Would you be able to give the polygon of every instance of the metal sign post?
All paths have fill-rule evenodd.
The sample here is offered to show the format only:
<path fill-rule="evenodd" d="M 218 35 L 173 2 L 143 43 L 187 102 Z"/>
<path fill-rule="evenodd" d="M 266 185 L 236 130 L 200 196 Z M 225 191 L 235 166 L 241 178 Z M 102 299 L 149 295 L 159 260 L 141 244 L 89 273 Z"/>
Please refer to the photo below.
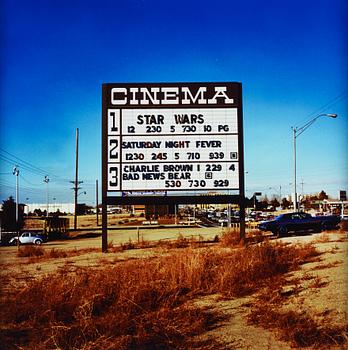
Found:
<path fill-rule="evenodd" d="M 107 205 L 162 204 L 237 203 L 240 207 L 241 229 L 241 238 L 244 238 L 245 228 L 245 206 L 242 96 L 242 83 L 181 83 L 103 84 L 102 103 L 102 243 L 103 251 L 107 252 Z M 155 192 L 163 195 L 149 195 Z M 122 196 L 122 192 L 130 195 Z"/>

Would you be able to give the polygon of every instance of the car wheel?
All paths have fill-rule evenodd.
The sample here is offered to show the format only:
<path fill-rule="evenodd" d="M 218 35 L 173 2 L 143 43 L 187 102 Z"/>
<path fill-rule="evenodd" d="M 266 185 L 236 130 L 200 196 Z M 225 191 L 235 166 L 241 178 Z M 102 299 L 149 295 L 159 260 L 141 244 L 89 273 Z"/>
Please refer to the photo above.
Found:
<path fill-rule="evenodd" d="M 279 236 L 279 230 L 275 229 L 271 230 L 273 237 L 274 235 L 277 239 Z"/>
<path fill-rule="evenodd" d="M 323 227 L 319 226 L 317 227 L 312 231 L 315 233 L 321 233 L 322 232 L 322 228 Z"/>
<path fill-rule="evenodd" d="M 36 245 L 41 245 L 42 243 L 42 241 L 38 239 L 39 240 L 35 240 L 34 243 Z"/>
<path fill-rule="evenodd" d="M 321 229 L 325 231 L 325 230 L 329 230 L 331 227 L 331 225 L 327 222 L 323 222 L 321 225 Z"/>
<path fill-rule="evenodd" d="M 288 230 L 286 226 L 280 226 L 278 230 L 279 237 L 280 236 L 286 236 L 288 232 Z"/>

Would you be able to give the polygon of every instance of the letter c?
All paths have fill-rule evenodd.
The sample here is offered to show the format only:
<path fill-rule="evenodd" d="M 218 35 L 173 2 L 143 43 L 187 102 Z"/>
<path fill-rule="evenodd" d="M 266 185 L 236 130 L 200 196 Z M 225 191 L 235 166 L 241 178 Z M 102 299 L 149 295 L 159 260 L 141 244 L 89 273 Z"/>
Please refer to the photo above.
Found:
<path fill-rule="evenodd" d="M 125 88 L 112 88 L 111 91 L 111 104 L 116 105 L 125 105 L 127 102 L 127 89 Z M 117 96 L 118 98 L 120 94 L 122 94 L 124 98 L 122 99 L 118 99 Z"/>

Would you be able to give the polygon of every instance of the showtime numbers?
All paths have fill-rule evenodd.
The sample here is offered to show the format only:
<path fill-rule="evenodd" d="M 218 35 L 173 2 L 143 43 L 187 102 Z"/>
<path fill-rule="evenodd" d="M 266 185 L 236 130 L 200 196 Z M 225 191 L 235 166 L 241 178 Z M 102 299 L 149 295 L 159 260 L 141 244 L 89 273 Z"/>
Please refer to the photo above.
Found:
<path fill-rule="evenodd" d="M 229 185 L 229 181 L 227 180 L 214 180 L 214 187 L 228 187 Z"/>
<path fill-rule="evenodd" d="M 204 188 L 208 185 L 207 184 L 205 180 L 188 180 L 188 187 L 191 188 Z M 166 180 L 165 183 L 165 187 L 168 188 L 180 188 L 182 185 L 182 181 L 178 180 Z M 229 180 L 225 179 L 226 180 L 214 180 L 212 185 L 216 188 L 225 188 L 229 186 Z"/>
<path fill-rule="evenodd" d="M 180 180 L 166 180 L 165 183 L 165 187 L 168 188 L 180 188 L 182 183 L 181 182 Z"/>
<path fill-rule="evenodd" d="M 123 156 L 123 161 L 145 161 L 143 162 L 152 161 L 188 161 L 197 162 L 204 161 L 202 162 L 213 161 L 227 161 L 229 160 L 225 152 L 211 152 L 207 153 L 193 152 L 185 152 L 182 150 L 178 152 L 174 152 L 171 150 L 168 152 L 152 152 L 148 151 L 142 152 L 122 152 Z M 205 170 L 211 172 L 216 172 L 221 171 L 222 167 L 218 162 L 214 164 L 207 164 Z M 114 148 L 110 148 L 109 155 L 109 159 L 118 159 L 119 152 Z M 235 170 L 234 164 L 232 164 L 230 170 Z"/>
<path fill-rule="evenodd" d="M 189 187 L 193 187 L 197 188 L 198 187 L 202 187 L 202 188 L 206 187 L 206 181 L 204 180 L 188 180 L 189 184 Z"/>
<path fill-rule="evenodd" d="M 126 160 L 129 161 L 139 161 L 139 160 L 141 161 L 145 159 L 145 155 L 142 153 L 126 153 Z"/>
<path fill-rule="evenodd" d="M 209 155 L 209 159 L 224 159 L 224 152 L 210 152 Z"/>
<path fill-rule="evenodd" d="M 162 131 L 162 127 L 158 125 L 152 125 L 150 126 L 146 126 L 146 133 L 160 133 Z"/>
<path fill-rule="evenodd" d="M 188 160 L 195 160 L 193 159 L 197 160 L 200 159 L 200 153 L 196 152 L 189 152 L 191 153 L 187 153 Z"/>

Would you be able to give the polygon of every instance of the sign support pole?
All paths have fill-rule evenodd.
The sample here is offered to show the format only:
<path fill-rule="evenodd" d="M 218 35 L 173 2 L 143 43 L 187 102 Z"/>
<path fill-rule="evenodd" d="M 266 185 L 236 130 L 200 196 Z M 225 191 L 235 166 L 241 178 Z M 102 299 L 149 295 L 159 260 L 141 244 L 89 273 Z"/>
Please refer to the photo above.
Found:
<path fill-rule="evenodd" d="M 107 195 L 107 169 L 106 171 L 107 163 L 107 156 L 105 151 L 107 148 L 107 140 L 105 136 L 107 133 L 107 116 L 105 113 L 105 109 L 106 111 L 104 96 L 102 98 L 102 158 L 102 210 L 101 214 L 102 218 L 102 252 L 107 254 L 107 249 L 108 245 L 107 240 L 107 205 L 106 201 Z"/>
<path fill-rule="evenodd" d="M 242 93 L 242 85 L 239 85 L 239 89 L 240 103 L 238 113 L 238 127 L 239 131 L 238 135 L 239 161 L 240 159 L 239 168 L 239 197 L 240 219 L 240 238 L 243 242 L 245 239 L 245 179 L 244 172 L 245 174 L 244 163 L 244 142 L 243 129 L 244 131 L 243 124 L 243 116 Z"/>
<path fill-rule="evenodd" d="M 99 225 L 99 205 L 98 196 L 99 198 L 98 191 L 98 178 L 96 181 L 96 222 L 98 227 Z"/>
<path fill-rule="evenodd" d="M 107 240 L 107 206 L 103 201 L 102 206 L 102 251 L 103 253 L 107 253 L 107 249 L 108 245 Z"/>

